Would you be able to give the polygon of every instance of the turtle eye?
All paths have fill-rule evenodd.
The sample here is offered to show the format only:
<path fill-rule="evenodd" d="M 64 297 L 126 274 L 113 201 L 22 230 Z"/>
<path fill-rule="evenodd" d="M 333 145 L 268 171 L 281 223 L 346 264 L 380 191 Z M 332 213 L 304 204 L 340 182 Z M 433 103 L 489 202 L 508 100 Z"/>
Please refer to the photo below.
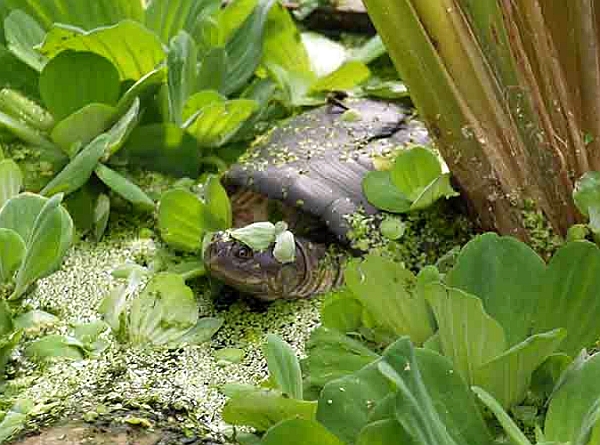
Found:
<path fill-rule="evenodd" d="M 252 252 L 248 247 L 242 246 L 240 248 L 236 250 L 235 254 L 237 258 L 242 259 L 248 259 L 252 257 Z"/>

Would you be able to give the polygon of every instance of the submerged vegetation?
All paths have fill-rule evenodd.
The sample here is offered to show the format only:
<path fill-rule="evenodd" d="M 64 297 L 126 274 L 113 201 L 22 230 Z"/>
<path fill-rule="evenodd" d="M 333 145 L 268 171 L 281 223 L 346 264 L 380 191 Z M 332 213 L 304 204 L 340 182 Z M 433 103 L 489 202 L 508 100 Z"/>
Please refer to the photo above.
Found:
<path fill-rule="evenodd" d="M 273 0 L 95 0 L 7 0 L 0 3 L 0 245 L 0 444 L 45 424 L 79 419 L 92 425 L 114 421 L 139 429 L 169 430 L 198 443 L 348 445 L 597 444 L 600 395 L 597 344 L 600 339 L 600 178 L 595 163 L 598 69 L 593 4 L 581 0 L 565 6 L 523 0 L 365 1 L 381 36 L 334 38 L 303 30 L 283 3 Z M 307 300 L 264 302 L 237 293 L 211 276 L 206 254 L 216 239 L 228 241 L 221 257 L 225 279 L 243 289 L 302 289 L 273 296 L 311 295 Z M 324 5 L 309 0 L 294 6 L 297 19 Z M 433 144 L 414 115 L 411 98 L 429 128 Z M 411 91 L 397 78 L 382 43 Z M 244 168 L 243 183 L 231 180 L 234 169 Z M 522 238 L 481 233 L 487 227 Z M 574 73 L 568 67 L 572 56 L 581 65 Z"/>

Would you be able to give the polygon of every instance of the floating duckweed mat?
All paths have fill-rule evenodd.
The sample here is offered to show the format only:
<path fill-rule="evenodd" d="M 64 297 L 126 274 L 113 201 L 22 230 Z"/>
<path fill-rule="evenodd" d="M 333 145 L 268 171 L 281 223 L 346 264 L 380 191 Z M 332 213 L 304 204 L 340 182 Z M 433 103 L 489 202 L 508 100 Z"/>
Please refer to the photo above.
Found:
<path fill-rule="evenodd" d="M 99 356 L 79 361 L 60 360 L 44 366 L 30 362 L 23 356 L 19 356 L 13 369 L 15 375 L 8 385 L 21 396 L 47 405 L 40 415 L 33 418 L 33 426 L 71 418 L 96 419 L 99 415 L 126 407 L 150 408 L 155 412 L 180 413 L 181 427 L 198 428 L 217 434 L 225 426 L 219 415 L 225 400 L 217 388 L 226 383 L 256 383 L 267 377 L 267 367 L 260 350 L 265 333 L 275 333 L 288 341 L 300 355 L 309 333 L 319 322 L 319 299 L 289 302 L 278 301 L 257 312 L 241 299 L 224 310 L 216 310 L 210 298 L 198 295 L 201 316 L 218 316 L 225 320 L 223 327 L 208 343 L 171 350 L 135 349 L 125 344 L 119 344 L 109 331 L 102 335 L 110 344 Z M 67 334 L 72 325 L 100 319 L 97 310 L 102 298 L 120 282 L 111 275 L 111 270 L 127 261 L 152 256 L 158 247 L 155 241 L 138 237 L 138 229 L 126 228 L 98 243 L 81 241 L 68 254 L 61 269 L 46 279 L 40 280 L 38 288 L 27 297 L 26 303 L 33 309 L 41 309 L 57 315 L 61 320 L 46 333 Z M 240 348 L 244 356 L 239 363 L 226 362 L 218 352 L 224 348 Z"/>

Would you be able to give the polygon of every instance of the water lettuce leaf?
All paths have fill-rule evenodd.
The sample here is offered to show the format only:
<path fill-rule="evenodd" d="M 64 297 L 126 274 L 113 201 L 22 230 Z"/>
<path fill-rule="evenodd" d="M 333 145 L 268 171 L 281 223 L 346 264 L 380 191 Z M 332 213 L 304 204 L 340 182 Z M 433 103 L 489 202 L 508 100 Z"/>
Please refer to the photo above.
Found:
<path fill-rule="evenodd" d="M 124 20 L 115 25 L 94 29 L 88 32 L 74 27 L 58 23 L 53 25 L 40 48 L 40 52 L 50 59 L 57 57 L 61 52 L 69 50 L 80 52 L 84 51 L 94 53 L 108 60 L 116 69 L 120 80 L 132 79 L 136 81 L 156 69 L 158 65 L 166 59 L 166 51 L 157 35 L 139 23 L 129 20 Z"/>

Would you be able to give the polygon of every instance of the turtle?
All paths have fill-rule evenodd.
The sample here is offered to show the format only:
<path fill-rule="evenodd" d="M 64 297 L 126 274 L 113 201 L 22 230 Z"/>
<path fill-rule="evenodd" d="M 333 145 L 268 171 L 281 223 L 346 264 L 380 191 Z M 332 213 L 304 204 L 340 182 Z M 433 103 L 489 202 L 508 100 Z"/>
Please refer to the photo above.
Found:
<path fill-rule="evenodd" d="M 338 286 L 343 280 L 342 267 L 344 255 L 333 255 L 328 247 L 333 242 L 348 245 L 352 228 L 349 219 L 356 214 L 375 215 L 381 212 L 367 201 L 362 190 L 362 180 L 367 172 L 375 169 L 375 158 L 403 146 L 414 144 L 425 145 L 430 143 L 427 130 L 406 104 L 366 99 L 346 99 L 335 101 L 293 117 L 258 139 L 238 161 L 230 167 L 222 179 L 229 191 L 234 190 L 231 200 L 234 211 L 234 225 L 240 226 L 253 220 L 268 219 L 263 203 L 281 202 L 279 209 L 285 218 L 311 222 L 312 232 L 307 236 L 296 236 L 294 261 L 283 263 L 274 258 L 272 249 L 254 251 L 248 246 L 224 232 L 215 233 L 205 247 L 203 255 L 208 272 L 214 277 L 243 293 L 265 300 L 307 298 Z"/>

